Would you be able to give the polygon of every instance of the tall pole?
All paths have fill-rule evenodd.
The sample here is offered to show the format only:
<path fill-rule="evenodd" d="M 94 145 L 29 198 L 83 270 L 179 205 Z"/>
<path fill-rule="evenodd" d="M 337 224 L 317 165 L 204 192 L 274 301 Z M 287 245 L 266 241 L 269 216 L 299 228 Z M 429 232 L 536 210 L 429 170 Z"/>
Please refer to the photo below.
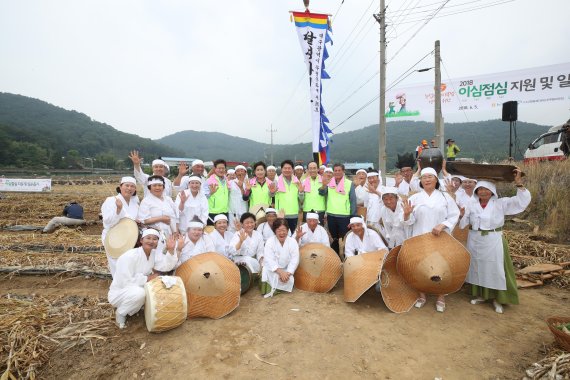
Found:
<path fill-rule="evenodd" d="M 386 103 L 385 95 L 386 89 L 386 35 L 385 0 L 380 0 L 380 12 L 377 18 L 376 18 L 380 25 L 380 95 L 379 114 L 380 120 L 379 125 L 379 155 L 378 160 L 379 164 L 378 167 L 381 172 L 381 178 L 383 179 L 383 183 L 386 183 L 386 160 L 387 156 L 386 151 L 386 119 L 385 115 Z"/>
<path fill-rule="evenodd" d="M 270 138 L 271 144 L 270 142 L 271 150 L 271 165 L 274 165 L 274 157 L 273 140 L 273 133 L 277 131 L 277 130 L 272 128 L 272 123 L 270 129 L 265 131 L 270 132 Z"/>
<path fill-rule="evenodd" d="M 434 119 L 435 127 L 436 141 L 443 154 L 445 159 L 444 133 L 443 126 L 443 121 L 441 109 L 441 79 L 440 56 L 440 42 L 438 39 L 435 43 L 435 88 L 434 86 L 435 94 L 435 121 Z"/>

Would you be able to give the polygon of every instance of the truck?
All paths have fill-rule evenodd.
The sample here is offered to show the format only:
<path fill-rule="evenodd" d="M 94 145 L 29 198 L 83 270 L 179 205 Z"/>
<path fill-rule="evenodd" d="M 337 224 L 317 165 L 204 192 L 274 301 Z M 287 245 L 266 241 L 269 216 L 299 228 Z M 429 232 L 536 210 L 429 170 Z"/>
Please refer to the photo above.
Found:
<path fill-rule="evenodd" d="M 547 132 L 534 139 L 529 145 L 524 155 L 524 163 L 546 161 L 553 161 L 567 159 L 568 151 L 568 141 L 570 134 L 570 120 L 563 125 L 550 128 Z"/>

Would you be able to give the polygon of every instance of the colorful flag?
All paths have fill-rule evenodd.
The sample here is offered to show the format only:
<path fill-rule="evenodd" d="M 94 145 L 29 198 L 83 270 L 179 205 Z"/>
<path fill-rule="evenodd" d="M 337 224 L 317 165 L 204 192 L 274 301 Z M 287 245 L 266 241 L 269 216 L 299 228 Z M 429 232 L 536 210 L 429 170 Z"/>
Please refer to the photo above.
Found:
<path fill-rule="evenodd" d="M 326 164 L 329 162 L 329 149 L 330 135 L 332 132 L 328 126 L 329 121 L 325 115 L 325 111 L 321 101 L 322 92 L 321 79 L 329 79 L 330 77 L 325 70 L 325 61 L 328 57 L 326 43 L 332 43 L 329 33 L 330 31 L 329 15 L 312 13 L 308 12 L 292 12 L 299 39 L 309 75 L 310 89 L 310 101 L 313 136 L 312 146 L 314 155 L 317 156 L 319 165 Z"/>

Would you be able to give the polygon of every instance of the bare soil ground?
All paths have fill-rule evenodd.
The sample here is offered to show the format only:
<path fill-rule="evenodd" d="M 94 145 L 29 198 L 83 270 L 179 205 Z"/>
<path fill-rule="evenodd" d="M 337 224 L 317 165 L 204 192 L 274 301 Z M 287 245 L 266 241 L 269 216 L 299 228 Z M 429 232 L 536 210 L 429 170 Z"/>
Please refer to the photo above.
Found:
<path fill-rule="evenodd" d="M 279 379 L 302 378 L 459 379 L 520 379 L 529 365 L 543 357 L 544 349 L 552 345 L 553 339 L 544 322 L 547 317 L 554 315 L 570 316 L 570 291 L 550 285 L 537 288 L 520 290 L 520 305 L 507 307 L 503 315 L 496 314 L 489 304 L 471 305 L 465 290 L 448 296 L 446 313 L 435 312 L 435 299 L 431 298 L 423 309 L 413 309 L 409 313 L 395 314 L 387 309 L 378 293 L 371 289 L 355 303 L 343 302 L 342 281 L 329 294 L 316 294 L 295 290 L 290 294 L 281 294 L 271 299 L 264 299 L 255 287 L 243 296 L 239 308 L 220 320 L 194 319 L 171 331 L 160 334 L 147 333 L 143 313 L 129 318 L 127 330 L 116 330 L 115 336 L 74 347 L 66 352 L 56 351 L 39 371 L 39 378 L 103 379 L 110 378 L 275 378 Z M 54 298 L 65 296 L 98 297 L 105 303 L 110 280 L 65 276 L 34 276 L 0 275 L 0 297 L 7 295 L 33 295 Z M 11 224 L 4 218 L 17 218 L 31 224 L 41 224 L 38 215 L 47 216 L 49 210 L 59 208 L 62 198 L 55 207 L 47 198 L 44 206 L 31 202 L 28 195 L 10 195 L 9 199 L 0 200 L 0 218 L 5 226 Z M 100 204 L 107 195 L 91 190 L 83 194 L 88 205 Z M 82 229 L 82 235 L 97 236 L 101 229 L 101 224 Z M 11 236 L 16 241 L 20 233 L 0 231 L 1 237 Z M 97 210 L 89 210 L 88 217 L 95 223 Z M 24 202 L 19 211 L 14 202 Z M 8 201 L 14 207 L 4 208 Z M 78 195 L 82 192 L 66 191 Z"/>

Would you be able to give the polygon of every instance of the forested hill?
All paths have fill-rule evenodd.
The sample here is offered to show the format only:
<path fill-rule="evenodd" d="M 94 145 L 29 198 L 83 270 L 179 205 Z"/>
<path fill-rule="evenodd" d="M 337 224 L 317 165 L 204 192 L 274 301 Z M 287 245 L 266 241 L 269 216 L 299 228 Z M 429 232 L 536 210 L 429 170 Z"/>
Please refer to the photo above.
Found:
<path fill-rule="evenodd" d="M 185 151 L 186 155 L 211 160 L 221 157 L 234 160 L 251 162 L 260 159 L 268 160 L 272 152 L 269 145 L 220 133 L 190 131 L 182 131 L 157 140 L 166 145 Z M 461 150 L 460 157 L 470 157 L 477 160 L 494 161 L 505 159 L 508 154 L 509 124 L 498 120 L 464 123 L 450 123 L 445 125 L 445 137 L 455 139 Z M 378 155 L 378 125 L 373 125 L 357 130 L 333 135 L 330 153 L 332 161 L 349 162 L 376 162 Z M 434 123 L 407 121 L 395 121 L 387 124 L 387 144 L 388 168 L 394 167 L 398 153 L 414 152 L 416 147 L 422 139 L 430 140 L 434 133 Z M 518 146 L 514 150 L 517 158 L 521 158 L 527 146 L 534 138 L 548 130 L 548 126 L 519 122 L 516 129 Z M 287 158 L 308 161 L 311 157 L 310 143 L 299 144 L 274 146 L 274 157 L 275 163 Z M 281 139 L 278 132 L 277 140 Z"/>
<path fill-rule="evenodd" d="M 103 167 L 119 169 L 130 165 L 127 153 L 133 149 L 141 150 L 145 157 L 172 156 L 198 157 L 208 161 L 220 158 L 235 161 L 270 160 L 272 147 L 268 144 L 216 132 L 181 131 L 158 140 L 152 140 L 121 132 L 106 124 L 95 121 L 80 112 L 67 110 L 36 99 L 0 92 L 0 167 L 15 167 L 28 168 L 45 166 L 58 168 Z M 496 161 L 506 158 L 508 152 L 509 124 L 498 120 L 471 123 L 449 123 L 445 125 L 445 136 L 454 138 L 461 149 L 461 157 L 471 157 L 477 160 Z M 373 125 L 357 130 L 332 135 L 330 154 L 331 161 L 350 162 L 376 162 L 378 155 L 378 125 Z M 405 121 L 388 122 L 387 133 L 388 168 L 394 168 L 398 154 L 413 152 L 421 139 L 432 139 L 434 131 L 433 123 Z M 307 143 L 274 146 L 274 161 L 277 163 L 287 158 L 307 161 L 311 159 L 311 145 Z M 547 130 L 548 126 L 519 122 L 517 126 L 518 146 L 514 151 L 519 159 L 526 148 L 533 139 Z M 289 140 L 293 137 L 280 130 L 275 137 L 276 141 Z"/>
<path fill-rule="evenodd" d="M 95 166 L 112 168 L 123 165 L 129 165 L 128 152 L 132 149 L 142 149 L 148 156 L 171 155 L 176 156 L 182 154 L 180 151 L 160 144 L 152 140 L 119 131 L 106 124 L 95 121 L 86 115 L 79 112 L 66 110 L 43 101 L 19 95 L 0 93 L 0 140 L 2 144 L 0 151 L 0 166 L 25 167 L 37 167 L 46 166 L 60 168 L 88 166 L 92 163 L 84 158 L 95 159 Z"/>

